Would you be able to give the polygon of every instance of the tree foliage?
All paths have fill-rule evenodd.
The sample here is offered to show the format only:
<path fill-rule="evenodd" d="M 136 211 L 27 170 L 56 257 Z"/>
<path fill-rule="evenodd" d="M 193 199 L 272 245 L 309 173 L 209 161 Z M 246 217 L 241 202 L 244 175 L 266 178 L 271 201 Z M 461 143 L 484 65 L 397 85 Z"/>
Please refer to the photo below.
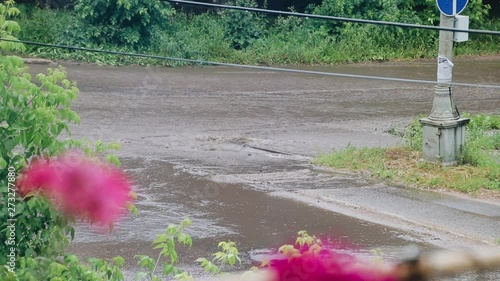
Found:
<path fill-rule="evenodd" d="M 439 12 L 435 0 L 341 0 L 323 0 L 322 4 L 314 8 L 313 11 L 316 14 L 358 18 L 367 19 L 412 23 L 429 24 L 435 24 L 439 22 Z M 463 14 L 469 15 L 471 22 L 477 27 L 482 26 L 487 18 L 488 13 L 491 7 L 488 5 L 484 5 L 482 0 L 470 0 Z"/>
<path fill-rule="evenodd" d="M 326 64 L 378 60 L 376 61 L 430 58 L 436 55 L 438 32 L 432 30 L 363 24 L 305 18 L 274 16 L 227 9 L 207 10 L 192 9 L 179 5 L 175 10 L 155 0 L 78 0 L 76 10 L 54 11 L 32 7 L 23 10 L 29 11 L 20 24 L 26 31 L 23 39 L 34 41 L 129 52 L 138 51 L 171 57 L 211 60 L 235 63 L 262 64 Z M 439 13 L 434 0 L 320 0 L 304 2 L 317 4 L 308 6 L 307 13 L 430 25 L 439 25 Z M 178 62 L 136 58 L 98 53 L 30 46 L 30 51 L 37 55 L 54 59 L 67 59 L 116 65 L 121 64 L 147 64 L 178 65 Z M 471 28 L 497 30 L 500 25 L 500 19 L 495 18 L 486 0 L 471 0 L 463 14 L 471 17 Z M 466 55 L 498 54 L 499 36 L 471 34 L 469 42 L 457 44 L 456 53 Z M 234 0 L 220 2 L 249 7 L 265 7 L 267 0 Z M 164 8 L 156 9 L 157 5 Z"/>
<path fill-rule="evenodd" d="M 268 23 L 266 18 L 261 14 L 245 11 L 229 10 L 225 10 L 219 13 L 224 21 L 225 29 L 225 35 L 228 40 L 230 40 L 232 46 L 237 49 L 243 49 L 254 43 L 258 39 L 265 35 L 265 31 Z M 254 8 L 258 6 L 255 0 L 236 0 L 232 2 L 227 3 L 231 5 L 250 7 Z"/>
<path fill-rule="evenodd" d="M 118 261 L 107 262 L 97 259 L 82 264 L 76 256 L 67 254 L 65 250 L 74 235 L 71 219 L 59 213 L 49 200 L 38 196 L 21 197 L 17 193 L 15 180 L 24 167 L 35 157 L 52 157 L 70 149 L 85 146 L 84 142 L 71 139 L 69 123 L 79 123 L 79 117 L 71 108 L 71 103 L 77 98 L 78 90 L 75 83 L 68 80 L 64 68 L 49 69 L 47 74 L 39 74 L 32 78 L 21 57 L 0 54 L 0 189 L 2 201 L 0 201 L 0 239 L 5 245 L 0 248 L 0 280 L 119 280 L 121 272 L 117 266 L 124 265 Z M 16 40 L 15 34 L 20 30 L 19 25 L 10 18 L 19 14 L 19 10 L 13 6 L 13 1 L 7 1 L 0 5 L 0 34 L 2 38 Z M 1 42 L 0 49 L 2 53 L 25 50 L 23 44 L 12 42 Z M 4 265 L 12 261 L 15 269 L 15 274 Z M 93 150 L 88 147 L 87 151 Z"/>
<path fill-rule="evenodd" d="M 99 32 L 93 34 L 93 38 L 94 42 L 99 44 L 108 43 L 121 45 L 122 44 L 135 47 L 149 42 L 153 26 L 156 25 L 163 25 L 168 22 L 170 16 L 174 14 L 174 10 L 170 8 L 170 5 L 164 1 L 154 0 L 78 0 L 75 6 L 75 11 L 79 17 L 91 25 L 100 27 Z"/>
<path fill-rule="evenodd" d="M 16 21 L 11 20 L 12 18 L 17 16 L 20 12 L 14 5 L 14 0 L 9 0 L 2 3 L 4 4 L 0 3 L 0 38 L 12 40 L 18 40 L 15 36 L 19 33 L 21 29 L 19 25 Z M 13 42 L 5 41 L 0 41 L 0 52 L 21 52 L 25 51 L 25 47 L 21 44 Z"/>

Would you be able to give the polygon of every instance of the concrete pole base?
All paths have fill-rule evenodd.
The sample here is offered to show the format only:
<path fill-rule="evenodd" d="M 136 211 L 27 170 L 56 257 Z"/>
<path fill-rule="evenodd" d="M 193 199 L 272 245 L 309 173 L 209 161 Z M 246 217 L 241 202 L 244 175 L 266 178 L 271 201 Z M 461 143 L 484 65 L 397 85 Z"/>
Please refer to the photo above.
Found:
<path fill-rule="evenodd" d="M 429 118 L 424 118 L 419 120 L 423 127 L 423 159 L 432 162 L 439 162 L 444 166 L 456 165 L 460 159 L 463 146 L 464 146 L 465 142 L 466 125 L 470 122 L 470 119 L 464 118 L 460 118 L 455 120 L 441 121 L 433 120 Z"/>

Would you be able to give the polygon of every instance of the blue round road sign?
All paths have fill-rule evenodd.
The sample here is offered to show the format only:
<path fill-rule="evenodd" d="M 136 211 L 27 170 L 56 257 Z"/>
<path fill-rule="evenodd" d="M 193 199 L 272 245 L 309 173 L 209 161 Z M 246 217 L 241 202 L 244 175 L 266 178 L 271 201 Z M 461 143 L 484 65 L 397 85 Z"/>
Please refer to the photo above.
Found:
<path fill-rule="evenodd" d="M 447 16 L 454 16 L 460 14 L 464 9 L 468 3 L 468 0 L 436 0 L 438 8 L 439 8 L 440 12 Z"/>

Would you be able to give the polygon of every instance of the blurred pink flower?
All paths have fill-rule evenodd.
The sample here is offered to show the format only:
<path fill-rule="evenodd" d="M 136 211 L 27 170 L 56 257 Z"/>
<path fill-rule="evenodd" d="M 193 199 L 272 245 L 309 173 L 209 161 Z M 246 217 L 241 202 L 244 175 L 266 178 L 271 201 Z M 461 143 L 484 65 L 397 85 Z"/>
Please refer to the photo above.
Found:
<path fill-rule="evenodd" d="M 316 253 L 306 252 L 290 257 L 285 257 L 281 259 L 275 259 L 270 261 L 270 268 L 275 274 L 275 281 L 396 281 L 397 279 L 392 270 L 382 264 L 360 260 L 355 257 L 350 255 L 329 250 L 324 249 Z"/>
<path fill-rule="evenodd" d="M 29 196 L 39 192 L 48 193 L 49 189 L 57 182 L 57 174 L 53 172 L 48 159 L 34 159 L 31 163 L 28 169 L 25 170 L 19 179 L 17 185 L 18 193 L 23 197 Z"/>
<path fill-rule="evenodd" d="M 67 215 L 78 218 L 88 219 L 92 222 L 104 225 L 111 224 L 124 214 L 127 206 L 132 200 L 130 182 L 124 173 L 115 167 L 106 164 L 94 159 L 90 159 L 73 153 L 61 156 L 54 159 L 35 159 L 23 173 L 17 185 L 20 195 L 24 197 L 35 193 L 39 193 L 53 200 L 58 208 Z"/>

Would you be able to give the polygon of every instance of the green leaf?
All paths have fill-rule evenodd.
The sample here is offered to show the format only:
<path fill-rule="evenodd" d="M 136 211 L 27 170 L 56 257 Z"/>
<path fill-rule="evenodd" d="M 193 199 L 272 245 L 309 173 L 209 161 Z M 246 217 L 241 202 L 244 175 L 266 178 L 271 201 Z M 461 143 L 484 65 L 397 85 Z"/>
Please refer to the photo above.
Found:
<path fill-rule="evenodd" d="M 169 235 L 176 235 L 174 234 L 178 231 L 178 227 L 174 225 L 169 225 L 166 230 L 166 233 Z"/>
<path fill-rule="evenodd" d="M 189 227 L 192 223 L 192 222 L 189 218 L 185 218 L 180 224 L 181 229 L 182 228 L 186 228 Z"/>
<path fill-rule="evenodd" d="M 214 275 L 218 273 L 219 271 L 219 267 L 210 262 L 209 271 L 212 273 L 210 274 L 214 274 Z"/>
<path fill-rule="evenodd" d="M 176 268 L 173 265 L 165 263 L 164 266 L 163 273 L 164 275 L 168 275 Z"/>
<path fill-rule="evenodd" d="M 184 233 L 179 233 L 179 235 L 177 237 L 179 243 L 187 244 L 185 243 L 187 236 L 188 238 L 188 235 Z"/>
<path fill-rule="evenodd" d="M 8 164 L 5 160 L 4 158 L 0 157 L 0 169 L 4 169 L 6 168 Z"/>
<path fill-rule="evenodd" d="M 148 268 L 150 271 L 153 270 L 154 266 L 154 260 L 148 256 L 144 255 L 136 255 L 138 256 L 134 256 L 139 259 L 138 264 L 141 268 Z"/>
<path fill-rule="evenodd" d="M 136 206 L 133 204 L 129 204 L 127 208 L 128 208 L 128 209 L 133 215 L 137 215 L 138 214 L 138 210 Z"/>
<path fill-rule="evenodd" d="M 166 243 L 158 243 L 158 245 L 157 243 L 153 249 L 157 249 L 164 248 L 166 247 Z"/>
<path fill-rule="evenodd" d="M 136 280 L 142 280 L 147 278 L 148 277 L 148 273 L 144 272 L 138 272 L 137 274 L 136 272 L 135 279 Z"/>
<path fill-rule="evenodd" d="M 63 274 L 61 273 L 67 270 L 67 267 L 63 265 L 56 262 L 52 262 L 49 267 L 49 273 L 50 273 L 49 277 L 59 276 Z"/>
<path fill-rule="evenodd" d="M 7 9 L 7 14 L 9 17 L 13 17 L 18 15 L 19 13 L 20 15 L 20 12 L 18 8 L 14 7 L 11 7 Z"/>
<path fill-rule="evenodd" d="M 110 164 L 112 164 L 117 167 L 120 167 L 121 164 L 120 161 L 117 156 L 110 154 L 108 155 L 106 155 L 105 158 Z"/>
<path fill-rule="evenodd" d="M 124 265 L 125 261 L 123 257 L 119 256 L 112 258 L 112 260 L 116 266 L 121 267 Z"/>
<path fill-rule="evenodd" d="M 170 260 L 172 264 L 177 262 L 178 258 L 177 252 L 176 251 L 172 251 L 170 254 Z"/>
<path fill-rule="evenodd" d="M 166 242 L 167 239 L 167 235 L 163 233 L 163 234 L 158 235 L 154 241 L 153 240 L 153 244 L 157 244 L 159 243 Z"/>
<path fill-rule="evenodd" d="M 206 264 L 208 261 L 206 258 L 199 258 L 194 261 L 200 263 L 201 263 L 202 266 Z"/>
<path fill-rule="evenodd" d="M 55 95 L 49 94 L 47 98 L 47 101 L 49 105 L 51 105 L 55 104 L 56 98 L 53 96 Z"/>

